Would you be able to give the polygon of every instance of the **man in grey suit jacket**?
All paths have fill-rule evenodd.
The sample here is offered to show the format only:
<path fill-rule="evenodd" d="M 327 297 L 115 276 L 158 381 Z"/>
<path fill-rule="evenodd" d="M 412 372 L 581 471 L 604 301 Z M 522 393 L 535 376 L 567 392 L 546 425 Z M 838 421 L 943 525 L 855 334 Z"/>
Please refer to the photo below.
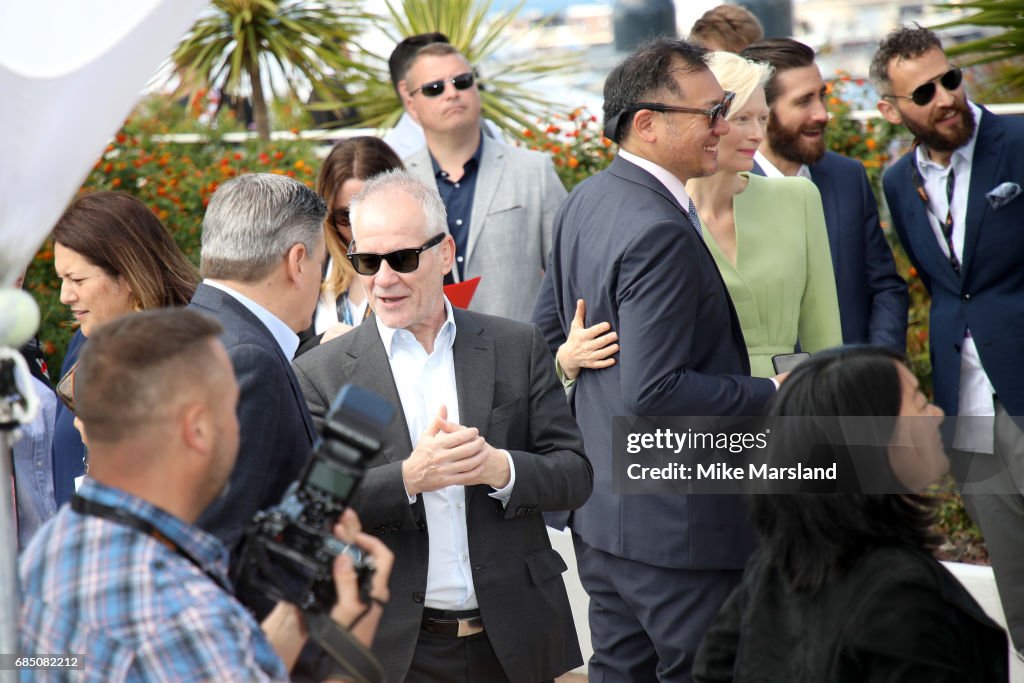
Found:
<path fill-rule="evenodd" d="M 204 511 L 197 524 L 220 538 L 233 550 L 254 513 L 279 502 L 287 486 L 297 477 L 314 441 L 313 424 L 290 364 L 298 342 L 297 332 L 309 326 L 318 295 L 325 250 L 322 223 L 327 207 L 317 194 L 291 178 L 269 174 L 244 175 L 217 188 L 204 217 L 200 271 L 204 279 L 188 307 L 217 318 L 225 330 L 221 338 L 231 360 L 240 390 L 237 410 L 241 437 L 238 457 L 226 491 Z M 257 595 L 241 592 L 238 598 L 260 611 L 271 605 Z"/>
<path fill-rule="evenodd" d="M 722 278 L 703 238 L 684 184 L 690 178 L 716 172 L 718 139 L 728 131 L 728 99 L 705 63 L 706 50 L 688 43 L 662 39 L 639 49 L 611 72 L 605 84 L 606 135 L 621 142 L 619 154 L 609 167 L 576 187 L 556 216 L 551 264 L 544 283 L 554 307 L 538 308 L 537 315 L 552 346 L 565 338 L 580 298 L 586 301 L 588 315 L 595 321 L 609 321 L 618 334 L 621 350 L 614 366 L 579 374 L 574 400 L 578 419 L 595 472 L 594 496 L 570 518 L 581 580 L 591 598 L 590 623 L 595 656 L 590 661 L 590 679 L 618 683 L 637 681 L 689 682 L 694 653 L 708 626 L 738 580 L 755 540 L 744 501 L 733 496 L 653 494 L 621 495 L 612 483 L 622 475 L 613 462 L 613 416 L 756 415 L 775 390 L 771 379 L 752 378 L 741 328 Z"/>
<path fill-rule="evenodd" d="M 454 239 L 445 233 L 445 211 L 437 191 L 401 170 L 372 178 L 351 204 L 354 254 L 350 257 L 376 314 L 355 330 L 301 356 L 294 366 L 315 422 L 321 421 L 339 387 L 349 382 L 372 389 L 402 408 L 352 503 L 366 528 L 386 542 L 396 556 L 388 603 L 374 644 L 390 681 L 490 683 L 504 681 L 528 683 L 549 680 L 583 663 L 561 574 L 567 567 L 550 544 L 541 512 L 579 508 L 590 494 L 593 474 L 540 332 L 531 325 L 452 308 L 443 295 L 441 283 L 455 261 Z"/>
<path fill-rule="evenodd" d="M 454 281 L 482 278 L 469 309 L 528 322 L 548 257 L 553 217 L 566 193 L 549 157 L 543 154 L 502 144 L 481 133 L 481 102 L 472 68 L 458 50 L 446 43 L 434 43 L 421 48 L 409 64 L 399 87 L 408 112 L 423 127 L 427 145 L 404 160 L 411 174 L 438 188 L 446 207 L 448 229 L 456 243 L 456 260 L 452 275 Z"/>

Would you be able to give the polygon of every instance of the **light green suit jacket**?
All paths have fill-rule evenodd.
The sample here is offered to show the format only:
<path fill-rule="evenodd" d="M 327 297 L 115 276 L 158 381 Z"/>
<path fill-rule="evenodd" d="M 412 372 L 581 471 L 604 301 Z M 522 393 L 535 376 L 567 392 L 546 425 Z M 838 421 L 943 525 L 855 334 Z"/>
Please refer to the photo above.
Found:
<path fill-rule="evenodd" d="M 802 351 L 813 352 L 842 344 L 839 309 L 834 275 L 821 199 L 818 190 L 811 181 L 798 177 L 770 178 L 744 173 L 750 179 L 747 188 L 733 199 L 737 247 L 736 266 L 727 259 L 709 232 L 705 230 L 708 246 L 720 270 L 734 304 L 744 335 L 753 376 L 770 377 L 775 374 L 771 361 L 773 355 L 793 352 L 798 340 Z"/>

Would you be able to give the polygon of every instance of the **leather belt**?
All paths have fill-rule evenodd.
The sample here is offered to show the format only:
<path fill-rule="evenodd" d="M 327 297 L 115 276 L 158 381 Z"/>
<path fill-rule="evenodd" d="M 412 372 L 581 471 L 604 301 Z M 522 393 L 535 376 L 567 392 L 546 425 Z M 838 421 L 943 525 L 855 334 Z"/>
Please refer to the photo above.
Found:
<path fill-rule="evenodd" d="M 449 637 L 466 637 L 484 632 L 484 625 L 479 610 L 459 611 L 441 610 L 430 608 L 424 608 L 421 626 L 421 630 L 434 635 Z"/>

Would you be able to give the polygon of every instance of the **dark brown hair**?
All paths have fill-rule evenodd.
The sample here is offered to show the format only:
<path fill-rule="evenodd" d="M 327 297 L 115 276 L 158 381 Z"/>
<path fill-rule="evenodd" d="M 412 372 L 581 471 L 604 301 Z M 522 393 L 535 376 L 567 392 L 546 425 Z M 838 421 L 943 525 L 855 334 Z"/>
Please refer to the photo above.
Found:
<path fill-rule="evenodd" d="M 219 322 L 198 312 L 182 308 L 169 308 L 134 313 L 119 317 L 93 331 L 83 349 L 75 374 L 74 395 L 77 415 L 85 425 L 90 440 L 115 442 L 129 436 L 138 425 L 173 406 L 177 397 L 207 380 L 219 380 L 210 342 L 224 331 Z"/>
<path fill-rule="evenodd" d="M 324 288 L 337 294 L 346 292 L 355 273 L 346 257 L 347 245 L 342 242 L 331 221 L 332 210 L 336 208 L 333 204 L 336 194 L 346 181 L 352 179 L 363 180 L 386 171 L 404 168 L 401 160 L 395 152 L 379 138 L 368 136 L 360 136 L 338 141 L 331 150 L 321 168 L 316 190 L 327 203 L 328 212 L 324 227 L 327 249 L 333 261 L 333 266 L 330 277 L 324 284 Z"/>
<path fill-rule="evenodd" d="M 763 28 L 756 16 L 747 9 L 738 5 L 726 3 L 710 9 L 695 22 L 689 36 L 689 41 L 713 50 L 720 50 L 738 53 L 752 43 L 761 40 L 764 36 Z"/>
<path fill-rule="evenodd" d="M 75 200 L 66 210 L 55 226 L 52 236 L 55 241 L 79 254 L 112 277 L 123 277 L 132 292 L 137 310 L 186 305 L 200 280 L 196 268 L 188 261 L 157 217 L 138 199 L 125 193 L 104 191 L 86 194 Z"/>
<path fill-rule="evenodd" d="M 884 95 L 891 93 L 891 80 L 889 74 L 889 65 L 892 60 L 897 59 L 903 60 L 915 58 L 933 49 L 942 50 L 941 42 L 937 35 L 929 29 L 914 24 L 901 27 L 890 32 L 881 42 L 870 63 L 869 76 L 879 93 Z"/>
<path fill-rule="evenodd" d="M 759 41 L 749 46 L 741 52 L 741 56 L 751 60 L 765 62 L 775 68 L 774 74 L 765 87 L 766 101 L 770 107 L 780 94 L 778 90 L 778 75 L 790 69 L 808 67 L 814 65 L 815 55 L 813 49 L 806 45 L 790 38 L 772 38 Z"/>

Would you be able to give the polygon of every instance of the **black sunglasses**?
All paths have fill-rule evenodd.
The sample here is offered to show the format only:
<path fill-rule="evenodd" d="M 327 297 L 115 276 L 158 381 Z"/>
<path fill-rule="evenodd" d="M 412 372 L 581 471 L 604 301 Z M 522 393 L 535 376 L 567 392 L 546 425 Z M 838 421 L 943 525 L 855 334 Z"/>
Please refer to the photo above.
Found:
<path fill-rule="evenodd" d="M 902 99 L 909 99 L 919 106 L 924 106 L 931 102 L 937 93 L 937 85 L 935 79 L 915 88 L 909 96 L 891 94 L 884 97 L 888 97 Z M 937 79 L 936 79 L 946 91 L 952 92 L 959 88 L 962 82 L 963 74 L 960 68 L 956 67 L 952 68 Z"/>
<path fill-rule="evenodd" d="M 618 127 L 622 116 L 627 113 L 647 110 L 662 113 L 673 112 L 707 116 L 709 121 L 709 127 L 714 128 L 718 121 L 726 117 L 730 111 L 731 105 L 735 97 L 735 93 L 726 91 L 723 100 L 709 109 L 703 109 L 677 106 L 660 103 L 643 102 L 628 105 L 607 121 L 604 132 L 605 137 L 618 142 Z"/>
<path fill-rule="evenodd" d="M 418 248 L 410 248 L 398 250 L 383 254 L 369 253 L 350 253 L 346 255 L 358 274 L 370 276 L 375 275 L 378 271 L 382 262 L 386 260 L 391 269 L 399 273 L 410 273 L 417 270 L 421 253 L 441 243 L 448 234 L 443 232 L 436 235 Z M 355 246 L 354 242 L 350 246 L 350 250 Z"/>
<path fill-rule="evenodd" d="M 448 79 L 442 79 L 429 82 L 419 87 L 410 89 L 410 95 L 415 95 L 418 91 L 428 98 L 433 98 L 444 94 L 446 83 L 452 83 L 456 90 L 465 90 L 470 88 L 474 85 L 475 79 L 475 74 L 471 72 L 460 74 Z"/>

